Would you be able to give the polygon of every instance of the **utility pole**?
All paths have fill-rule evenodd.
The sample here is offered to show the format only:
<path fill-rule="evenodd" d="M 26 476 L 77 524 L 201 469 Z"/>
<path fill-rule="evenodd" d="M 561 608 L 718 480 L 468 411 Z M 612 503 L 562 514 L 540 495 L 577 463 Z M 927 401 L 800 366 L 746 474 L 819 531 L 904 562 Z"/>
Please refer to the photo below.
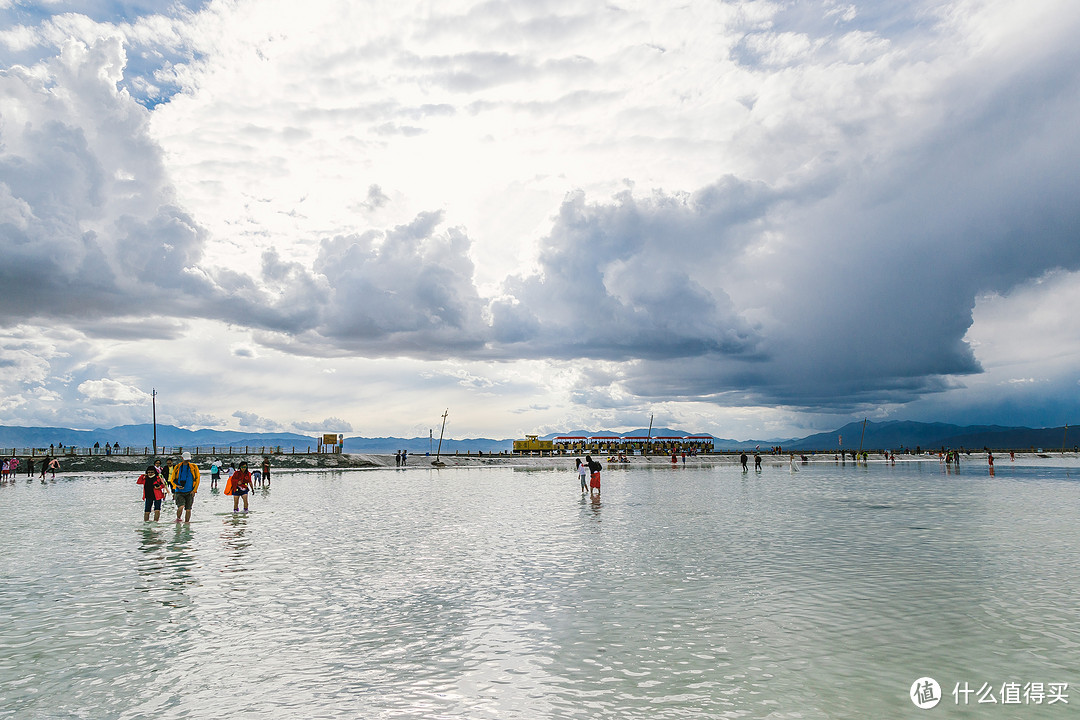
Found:
<path fill-rule="evenodd" d="M 153 455 L 156 456 L 157 454 L 156 420 L 156 388 L 152 390 L 152 398 L 153 420 Z"/>
<path fill-rule="evenodd" d="M 441 446 L 443 438 L 445 427 L 446 419 L 448 415 L 448 408 L 442 416 L 442 427 L 440 433 L 440 439 L 436 456 L 436 460 L 431 463 L 434 465 L 440 465 L 442 464 L 439 458 L 441 453 Z"/>

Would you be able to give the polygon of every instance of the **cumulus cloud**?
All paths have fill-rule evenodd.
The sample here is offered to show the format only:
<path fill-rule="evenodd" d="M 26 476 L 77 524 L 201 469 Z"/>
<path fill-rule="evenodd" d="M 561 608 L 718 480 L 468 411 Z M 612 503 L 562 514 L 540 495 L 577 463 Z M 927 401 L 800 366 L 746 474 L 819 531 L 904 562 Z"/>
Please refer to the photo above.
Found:
<path fill-rule="evenodd" d="M 193 56 L 185 37 L 195 12 L 207 4 L 210 0 L 150 0 L 134 3 L 90 3 L 59 0 L 35 4 L 31 13 L 22 8 L 25 3 L 0 2 L 0 50 L 3 65 L 32 65 L 50 56 L 71 39 L 90 45 L 102 37 L 121 38 L 129 50 L 128 70 L 120 82 L 140 103 L 151 106 L 164 101 L 179 89 L 171 71 L 174 66 L 191 60 Z"/>
<path fill-rule="evenodd" d="M 150 401 L 150 394 L 124 383 L 107 378 L 97 380 L 88 380 L 78 385 L 78 391 L 88 400 L 92 402 L 104 402 L 123 405 L 138 404 L 144 404 Z"/>
<path fill-rule="evenodd" d="M 729 179 L 684 198 L 662 194 L 638 201 L 627 191 L 610 203 L 587 203 L 582 193 L 575 193 L 562 205 L 552 233 L 543 242 L 538 273 L 511 278 L 503 287 L 504 297 L 492 303 L 493 334 L 505 350 L 518 356 L 583 357 L 623 360 L 642 357 L 667 358 L 711 353 L 755 357 L 761 339 L 754 325 L 735 310 L 724 288 L 724 276 L 715 270 L 724 259 L 738 253 L 755 236 L 747 231 L 779 197 L 762 186 Z"/>
<path fill-rule="evenodd" d="M 204 235 L 188 215 L 175 207 L 161 161 L 160 151 L 147 133 L 148 113 L 116 86 L 126 59 L 119 40 L 111 37 L 87 46 L 74 41 L 66 43 L 60 55 L 34 68 L 16 67 L 0 73 L 0 95 L 5 101 L 0 152 L 0 245 L 5 261 L 0 267 L 0 282 L 8 291 L 0 295 L 0 307 L 6 324 L 36 317 L 98 318 L 160 312 L 169 305 L 155 288 L 195 290 L 185 270 L 198 259 Z"/>
<path fill-rule="evenodd" d="M 320 422 L 294 422 L 293 427 L 302 432 L 314 432 L 318 433 L 327 432 L 335 432 L 340 433 L 347 432 L 351 432 L 353 428 L 350 422 L 334 417 L 329 417 Z"/>
<path fill-rule="evenodd" d="M 371 356 L 406 354 L 417 358 L 456 352 L 467 353 L 480 347 L 486 338 L 481 316 L 482 304 L 473 281 L 468 238 L 459 228 L 443 228 L 441 212 L 422 213 L 411 222 L 386 230 L 323 240 L 310 273 L 296 264 L 276 284 L 287 292 L 285 299 L 276 305 L 295 319 L 288 334 L 259 336 L 265 344 L 295 353 L 358 352 Z M 268 323 L 268 330 L 283 329 Z M 264 263 L 264 275 L 270 263 Z"/>
<path fill-rule="evenodd" d="M 232 417 L 237 419 L 242 428 L 259 431 L 278 431 L 283 428 L 280 424 L 271 420 L 261 417 L 255 413 L 239 410 L 232 413 Z"/>

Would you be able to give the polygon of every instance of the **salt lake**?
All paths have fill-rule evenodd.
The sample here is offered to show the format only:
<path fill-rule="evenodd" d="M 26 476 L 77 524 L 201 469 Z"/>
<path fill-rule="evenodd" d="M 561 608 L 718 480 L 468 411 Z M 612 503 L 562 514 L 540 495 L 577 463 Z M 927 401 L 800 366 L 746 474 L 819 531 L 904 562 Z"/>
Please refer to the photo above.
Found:
<path fill-rule="evenodd" d="M 54 481 L 20 479 L 0 486 L 0 717 L 23 718 L 810 718 L 926 718 L 909 694 L 919 678 L 934 678 L 940 689 L 933 717 L 1074 718 L 1080 697 L 1080 469 L 1075 460 L 1012 463 L 1000 457 L 995 476 L 975 461 L 953 469 L 934 462 L 860 463 L 767 464 L 761 473 L 705 463 L 606 470 L 600 499 L 582 496 L 574 470 L 503 467 L 346 471 L 275 471 L 272 488 L 253 492 L 250 514 L 233 515 L 231 499 L 211 490 L 205 475 L 189 525 L 176 525 L 167 499 L 161 523 L 142 522 L 141 488 L 128 473 L 61 475 Z"/>

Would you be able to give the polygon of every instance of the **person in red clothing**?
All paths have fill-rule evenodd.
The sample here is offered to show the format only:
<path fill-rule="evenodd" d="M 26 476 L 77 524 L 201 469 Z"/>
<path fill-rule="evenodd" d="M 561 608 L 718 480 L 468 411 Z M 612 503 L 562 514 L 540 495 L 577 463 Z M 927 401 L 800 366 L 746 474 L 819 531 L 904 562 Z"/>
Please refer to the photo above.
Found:
<path fill-rule="evenodd" d="M 144 521 L 149 521 L 151 508 L 154 510 L 154 520 L 158 521 L 160 517 L 161 503 L 164 496 L 166 485 L 158 473 L 157 468 L 152 465 L 147 467 L 143 475 L 137 480 L 137 484 L 143 485 L 144 513 Z"/>
<path fill-rule="evenodd" d="M 244 512 L 249 512 L 248 501 L 248 495 L 252 486 L 252 478 L 246 461 L 242 461 L 237 469 L 230 477 L 223 492 L 227 495 L 232 495 L 234 500 L 234 507 L 233 512 L 239 512 L 239 502 L 242 497 L 244 508 Z"/>
<path fill-rule="evenodd" d="M 586 455 L 586 463 L 590 471 L 590 498 L 593 494 L 593 488 L 598 496 L 600 492 L 600 485 L 602 466 L 599 462 L 593 459 L 590 455 Z"/>

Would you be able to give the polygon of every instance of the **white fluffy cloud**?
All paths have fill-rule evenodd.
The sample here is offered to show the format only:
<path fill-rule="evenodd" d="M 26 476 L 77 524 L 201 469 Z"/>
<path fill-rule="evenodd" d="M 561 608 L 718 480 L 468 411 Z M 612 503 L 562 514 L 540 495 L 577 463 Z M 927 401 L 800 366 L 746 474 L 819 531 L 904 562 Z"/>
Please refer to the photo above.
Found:
<path fill-rule="evenodd" d="M 78 391 L 91 402 L 99 402 L 123 405 L 137 404 L 143 405 L 150 401 L 150 396 L 139 389 L 115 380 L 104 378 L 99 380 L 88 380 L 78 384 Z"/>
<path fill-rule="evenodd" d="M 6 324 L 32 318 L 94 319 L 161 312 L 167 304 L 155 285 L 184 297 L 199 290 L 200 283 L 187 272 L 200 256 L 204 235 L 188 214 L 175 207 L 159 149 L 148 133 L 149 114 L 116 86 L 126 61 L 119 39 L 110 37 L 87 46 L 73 40 L 65 44 L 60 55 L 32 68 L 15 67 L 0 74 L 0 96 L 5 102 L 0 128 L 0 246 L 5 261 L 0 264 L 0 282 L 8 291 L 0 294 L 0 304 Z"/>

